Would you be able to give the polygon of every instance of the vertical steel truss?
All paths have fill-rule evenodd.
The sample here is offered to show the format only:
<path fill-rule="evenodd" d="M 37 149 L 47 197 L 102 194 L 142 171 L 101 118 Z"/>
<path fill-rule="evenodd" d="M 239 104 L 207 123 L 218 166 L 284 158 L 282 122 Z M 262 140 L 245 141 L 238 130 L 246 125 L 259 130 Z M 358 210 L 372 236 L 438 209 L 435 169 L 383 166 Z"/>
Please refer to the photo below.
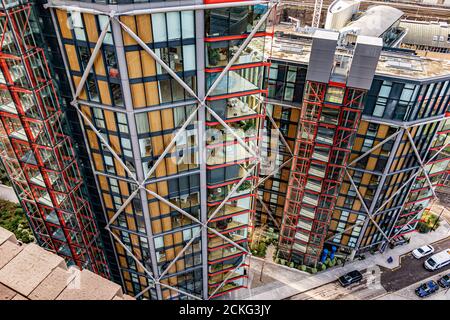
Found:
<path fill-rule="evenodd" d="M 417 151 L 417 148 L 413 139 L 408 129 L 436 122 L 442 122 L 448 120 L 450 117 L 442 117 L 444 118 L 435 119 L 409 125 L 401 125 L 389 124 L 390 126 L 399 128 L 400 130 L 392 134 L 357 158 L 348 164 L 346 168 L 346 173 L 350 181 L 370 220 L 381 233 L 384 239 L 389 242 L 398 236 L 402 229 L 396 232 L 392 235 L 388 235 L 383 231 L 379 225 L 374 219 L 388 203 L 423 172 L 428 185 L 431 189 L 434 197 L 435 197 L 434 187 L 431 181 L 428 173 L 425 167 L 431 163 L 446 147 L 450 146 L 450 143 L 445 144 L 438 150 L 434 154 L 426 163 L 421 158 Z M 403 135 L 406 134 L 409 142 L 419 163 L 421 168 L 408 179 L 386 200 L 376 209 L 374 213 L 369 212 L 357 187 L 356 187 L 352 178 L 348 171 L 349 167 L 379 148 L 387 142 L 393 139 L 399 135 Z M 351 230 L 355 227 L 364 224 L 366 220 L 362 220 L 343 230 L 334 234 L 325 240 L 327 241 L 331 240 L 338 235 L 343 234 Z M 404 225 L 408 225 L 413 220 L 420 216 L 423 212 L 418 212 Z M 404 207 L 406 202 L 406 198 L 400 209 L 400 213 Z"/>
<path fill-rule="evenodd" d="M 87 268 L 107 278 L 111 277 L 99 240 L 99 234 L 89 205 L 81 191 L 82 181 L 70 138 L 63 133 L 61 122 L 62 113 L 43 49 L 36 46 L 30 20 L 32 13 L 32 4 L 2 4 L 0 11 L 0 68 L 3 80 L 0 86 L 2 100 L 0 109 L 1 137 L 7 147 L 0 156 L 9 174 L 19 199 L 26 212 L 34 233 L 39 243 L 45 248 L 63 256 L 70 263 L 74 263 L 81 268 Z"/>
<path fill-rule="evenodd" d="M 162 277 L 168 273 L 173 266 L 205 228 L 223 239 L 250 257 L 251 253 L 233 241 L 208 226 L 209 223 L 226 203 L 236 192 L 241 185 L 256 167 L 260 160 L 256 152 L 245 143 L 240 136 L 211 109 L 206 104 L 206 100 L 255 35 L 261 26 L 267 19 L 273 9 L 277 6 L 277 2 L 273 1 L 269 4 L 267 12 L 263 15 L 232 58 L 216 79 L 203 99 L 200 99 L 190 87 L 162 60 L 134 32 L 119 20 L 120 15 L 112 11 L 107 13 L 95 10 L 87 12 L 93 14 L 109 15 L 109 21 L 104 25 L 81 79 L 73 95 L 72 105 L 87 124 L 128 174 L 134 183 L 138 186 L 138 190 L 142 189 L 187 217 L 201 226 L 191 239 L 158 277 L 144 266 L 141 262 L 120 240 L 111 230 L 110 226 L 136 195 L 137 191 L 133 192 L 108 222 L 106 228 L 113 237 L 141 267 L 153 282 L 135 297 L 139 297 L 157 284 L 201 301 L 200 297 L 163 283 Z M 190 115 L 177 133 L 172 139 L 142 181 L 138 181 L 121 159 L 99 132 L 89 118 L 81 110 L 79 105 L 84 103 L 78 100 L 90 71 L 98 54 L 112 19 L 119 23 L 122 29 L 128 34 L 175 80 L 193 97 L 198 101 L 198 106 Z M 202 222 L 158 194 L 146 188 L 149 179 L 160 163 L 175 144 L 177 140 L 195 117 L 199 108 L 205 108 L 226 130 L 230 132 L 242 147 L 257 158 L 241 179 L 206 221 Z M 212 297 L 226 282 L 226 278 L 208 299 Z M 242 265 L 240 264 L 229 273 L 231 274 Z M 77 8 L 71 8 L 75 11 L 82 11 Z M 67 10 L 65 6 L 58 9 Z M 53 8 L 57 6 L 47 6 Z"/>
<path fill-rule="evenodd" d="M 280 253 L 284 258 L 291 259 L 295 236 L 298 230 L 303 229 L 308 233 L 308 241 L 296 239 L 306 245 L 306 251 L 301 253 L 308 264 L 316 263 L 321 251 L 340 186 L 343 179 L 344 171 L 351 150 L 352 138 L 356 132 L 362 109 L 362 99 L 366 91 L 346 88 L 343 105 L 338 107 L 339 113 L 337 120 L 337 125 L 333 126 L 321 122 L 321 116 L 327 84 L 322 83 L 308 82 L 301 112 L 300 127 L 297 138 L 285 205 L 282 230 L 280 236 Z M 324 127 L 334 128 L 335 132 L 331 146 L 317 140 L 319 126 Z M 308 193 L 317 196 L 316 204 L 307 204 L 303 201 L 307 184 L 313 179 L 318 185 L 319 190 L 308 189 Z M 298 225 L 301 210 L 305 207 L 315 212 L 313 217 L 302 216 L 302 219 L 311 223 L 311 229 L 307 230 Z M 328 150 L 328 160 L 324 161 L 312 158 L 316 146 Z M 325 171 L 323 177 L 309 173 L 312 162 L 325 165 Z"/>

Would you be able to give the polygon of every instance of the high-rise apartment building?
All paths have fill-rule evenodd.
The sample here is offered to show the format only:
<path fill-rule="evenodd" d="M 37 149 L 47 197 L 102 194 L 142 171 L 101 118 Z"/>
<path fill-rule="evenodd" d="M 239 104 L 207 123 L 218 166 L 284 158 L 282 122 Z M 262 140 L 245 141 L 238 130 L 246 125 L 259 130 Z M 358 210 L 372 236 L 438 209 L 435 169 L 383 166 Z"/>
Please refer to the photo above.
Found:
<path fill-rule="evenodd" d="M 189 0 L 180 2 L 130 1 L 38 1 L 32 5 L 24 1 L 2 1 L 1 16 L 0 88 L 3 102 L 0 106 L 1 156 L 40 245 L 65 257 L 68 263 L 92 270 L 121 284 L 127 294 L 146 299 L 213 299 L 248 285 L 250 236 L 254 227 L 270 226 L 280 231 L 279 257 L 300 264 L 316 265 L 324 250 L 336 245 L 338 252 L 353 256 L 366 250 L 383 249 L 386 244 L 413 230 L 431 194 L 427 184 L 435 184 L 448 159 L 440 150 L 447 145 L 448 124 L 443 122 L 449 103 L 449 63 L 416 57 L 407 51 L 381 51 L 381 39 L 359 36 L 355 45 L 340 48 L 337 33 L 320 31 L 307 39 L 297 34 L 297 40 L 280 37 L 272 48 L 273 32 L 268 25 L 277 2 L 259 0 L 251 1 Z M 262 147 L 269 149 L 269 163 L 262 163 Z M 269 134 L 270 129 L 282 133 L 280 138 Z"/>
<path fill-rule="evenodd" d="M 326 150 L 333 136 L 339 133 L 336 125 L 347 127 L 346 122 L 341 119 L 337 122 L 330 116 L 323 116 L 313 124 L 323 128 L 314 139 L 301 139 L 293 146 L 293 131 L 302 132 L 302 126 L 310 125 L 310 119 L 306 121 L 302 113 L 307 111 L 304 90 L 308 72 L 312 67 L 311 60 L 314 43 L 310 36 L 295 34 L 276 37 L 271 56 L 271 69 L 268 75 L 268 113 L 278 125 L 287 143 L 280 146 L 284 158 L 276 164 L 283 166 L 275 176 L 263 178 L 265 186 L 259 189 L 260 196 L 266 204 L 257 208 L 255 225 L 263 225 L 274 217 L 278 220 L 284 203 L 284 213 L 279 241 L 288 243 L 291 247 L 279 253 L 279 257 L 300 264 L 315 265 L 322 257 L 323 248 L 331 251 L 333 246 L 338 247 L 338 253 L 350 257 L 368 251 L 384 250 L 389 243 L 393 243 L 407 233 L 415 230 L 416 225 L 433 194 L 430 184 L 434 186 L 439 182 L 439 176 L 447 170 L 448 156 L 440 149 L 448 145 L 446 122 L 448 116 L 449 90 L 448 61 L 441 61 L 414 56 L 412 52 L 390 50 L 382 51 L 374 75 L 360 108 L 361 119 L 355 128 L 346 131 L 353 134 L 349 148 L 343 148 L 342 152 L 351 151 L 347 161 L 338 165 L 331 160 L 333 153 Z M 303 140 L 310 142 L 315 147 L 325 148 L 321 154 L 316 149 L 310 157 L 300 157 L 309 160 L 312 164 L 346 169 L 341 181 L 335 179 L 338 193 L 334 205 L 322 198 L 325 190 L 331 190 L 316 174 L 323 174 L 321 170 L 297 175 L 298 165 L 292 168 L 299 150 L 309 150 L 302 146 Z M 298 187 L 302 193 L 292 201 L 290 189 Z M 314 180 L 295 184 L 295 176 L 314 178 Z M 323 209 L 333 209 L 328 221 L 323 213 Z M 325 105 L 338 110 L 336 103 L 325 101 Z M 297 214 L 299 220 L 292 222 L 291 214 Z M 343 66 L 338 59 L 334 66 Z M 345 47 L 346 55 L 353 54 Z M 292 170 L 286 175 L 286 166 Z M 314 233 L 321 226 L 325 227 Z"/>
<path fill-rule="evenodd" d="M 276 3 L 265 1 L 229 2 L 225 1 L 147 2 L 116 1 L 108 2 L 49 1 L 45 6 L 49 11 L 55 33 L 46 38 L 49 47 L 57 45 L 62 61 L 68 81 L 67 109 L 77 113 L 72 125 L 74 131 L 82 124 L 76 140 L 89 159 L 83 163 L 92 173 L 104 214 L 104 226 L 110 234 L 103 239 L 113 250 L 112 259 L 127 293 L 139 298 L 160 299 L 212 299 L 247 285 L 249 231 L 254 212 L 254 188 L 257 184 L 260 158 L 258 148 L 263 116 L 264 73 L 268 65 L 263 51 L 251 49 L 253 40 L 271 41 L 272 34 L 266 32 L 266 23 Z M 43 9 L 39 16 L 46 15 Z"/>

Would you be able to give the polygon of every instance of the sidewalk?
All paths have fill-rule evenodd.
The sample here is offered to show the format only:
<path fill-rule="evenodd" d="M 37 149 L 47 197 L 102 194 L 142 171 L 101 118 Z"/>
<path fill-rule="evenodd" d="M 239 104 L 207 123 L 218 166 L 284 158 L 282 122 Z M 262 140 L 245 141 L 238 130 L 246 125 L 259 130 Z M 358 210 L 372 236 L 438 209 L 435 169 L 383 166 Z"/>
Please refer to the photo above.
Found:
<path fill-rule="evenodd" d="M 19 202 L 15 193 L 12 187 L 9 187 L 2 184 L 0 184 L 0 199 L 9 201 L 15 203 L 19 203 Z"/>
<path fill-rule="evenodd" d="M 411 243 L 392 249 L 387 249 L 385 253 L 372 255 L 368 253 L 365 260 L 354 261 L 346 263 L 344 267 L 335 267 L 327 271 L 319 273 L 315 275 L 298 275 L 299 280 L 288 279 L 282 274 L 287 272 L 282 268 L 278 268 L 279 275 L 275 278 L 277 281 L 253 288 L 238 290 L 240 296 L 230 297 L 233 299 L 258 300 L 279 300 L 316 288 L 332 281 L 352 270 L 363 270 L 377 265 L 392 269 L 400 266 L 400 257 L 418 247 L 436 242 L 450 236 L 450 226 L 447 222 L 442 221 L 441 226 L 435 231 L 429 234 L 421 234 L 417 233 L 411 236 Z M 394 261 L 391 264 L 387 263 L 388 257 L 392 257 Z"/>

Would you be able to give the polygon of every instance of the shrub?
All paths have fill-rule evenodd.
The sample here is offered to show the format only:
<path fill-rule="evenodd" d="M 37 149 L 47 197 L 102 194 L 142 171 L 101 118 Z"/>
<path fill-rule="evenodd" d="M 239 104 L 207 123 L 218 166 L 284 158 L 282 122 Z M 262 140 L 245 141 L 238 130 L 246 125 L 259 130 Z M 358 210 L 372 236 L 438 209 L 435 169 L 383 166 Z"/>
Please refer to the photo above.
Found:
<path fill-rule="evenodd" d="M 427 233 L 431 231 L 431 227 L 427 224 L 421 221 L 417 224 L 417 229 L 419 233 Z"/>
<path fill-rule="evenodd" d="M 327 265 L 326 264 L 322 264 L 320 267 L 321 271 L 325 271 L 327 269 Z"/>
<path fill-rule="evenodd" d="M 301 265 L 300 268 L 301 271 L 306 271 L 307 268 L 306 265 Z"/>
<path fill-rule="evenodd" d="M 336 258 L 332 258 L 334 259 L 330 261 L 329 266 L 330 267 L 334 267 L 336 265 L 337 259 Z"/>
<path fill-rule="evenodd" d="M 311 268 L 311 273 L 313 274 L 315 274 L 319 271 L 315 268 Z"/>
<path fill-rule="evenodd" d="M 294 262 L 291 262 L 289 265 L 290 268 L 294 268 L 294 264 L 295 266 Z"/>

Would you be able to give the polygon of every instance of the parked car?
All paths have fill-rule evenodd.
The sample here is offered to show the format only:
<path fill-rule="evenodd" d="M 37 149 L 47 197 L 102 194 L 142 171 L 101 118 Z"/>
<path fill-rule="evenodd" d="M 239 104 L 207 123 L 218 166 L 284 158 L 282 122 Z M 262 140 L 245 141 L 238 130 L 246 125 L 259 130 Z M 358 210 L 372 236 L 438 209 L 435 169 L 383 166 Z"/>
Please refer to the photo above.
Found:
<path fill-rule="evenodd" d="M 442 251 L 436 254 L 435 254 L 429 258 L 424 262 L 424 267 L 430 271 L 434 271 L 439 269 L 445 266 L 450 264 L 450 248 L 447 249 Z"/>
<path fill-rule="evenodd" d="M 416 295 L 422 298 L 426 297 L 438 291 L 439 290 L 439 286 L 435 281 L 431 280 L 432 281 L 429 281 L 420 285 L 415 291 Z"/>
<path fill-rule="evenodd" d="M 340 277 L 339 278 L 338 280 L 340 284 L 344 287 L 346 287 L 354 283 L 360 282 L 362 280 L 363 276 L 358 270 L 354 270 Z"/>
<path fill-rule="evenodd" d="M 449 288 L 450 286 L 450 273 L 446 275 L 445 275 L 438 280 L 438 284 L 443 288 Z"/>
<path fill-rule="evenodd" d="M 424 257 L 434 252 L 434 248 L 430 245 L 426 245 L 412 251 L 412 255 L 417 259 L 423 258 Z"/>

